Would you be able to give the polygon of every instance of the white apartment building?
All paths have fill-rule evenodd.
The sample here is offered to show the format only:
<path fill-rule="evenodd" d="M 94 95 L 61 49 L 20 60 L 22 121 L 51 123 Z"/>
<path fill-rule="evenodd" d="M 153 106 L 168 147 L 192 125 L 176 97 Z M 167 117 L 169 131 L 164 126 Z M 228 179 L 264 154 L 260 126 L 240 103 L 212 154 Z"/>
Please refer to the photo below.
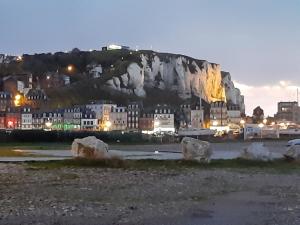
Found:
<path fill-rule="evenodd" d="M 231 105 L 229 106 L 228 106 L 227 110 L 228 118 L 228 122 L 229 126 L 232 125 L 240 125 L 241 119 L 242 119 L 241 114 L 240 107 L 237 105 Z"/>
<path fill-rule="evenodd" d="M 23 109 L 22 107 L 21 114 L 21 129 L 24 130 L 28 130 L 32 129 L 32 113 L 30 108 L 28 107 L 24 107 Z"/>
<path fill-rule="evenodd" d="M 96 113 L 96 118 L 98 121 L 98 126 L 100 130 L 106 130 L 110 129 L 108 127 L 110 119 L 111 110 L 113 107 L 117 107 L 117 105 L 110 102 L 104 101 L 97 101 L 95 102 L 91 102 L 91 103 L 86 105 L 86 109 L 87 108 Z"/>
<path fill-rule="evenodd" d="M 191 128 L 196 128 L 198 129 L 203 128 L 204 122 L 203 124 L 204 120 L 204 111 L 202 108 L 201 110 L 199 106 L 196 106 L 196 108 L 191 110 Z"/>
<path fill-rule="evenodd" d="M 158 105 L 155 109 L 154 116 L 154 132 L 173 132 L 173 133 L 175 132 L 174 117 L 174 113 L 172 109 L 166 105 L 160 106 L 162 105 Z"/>

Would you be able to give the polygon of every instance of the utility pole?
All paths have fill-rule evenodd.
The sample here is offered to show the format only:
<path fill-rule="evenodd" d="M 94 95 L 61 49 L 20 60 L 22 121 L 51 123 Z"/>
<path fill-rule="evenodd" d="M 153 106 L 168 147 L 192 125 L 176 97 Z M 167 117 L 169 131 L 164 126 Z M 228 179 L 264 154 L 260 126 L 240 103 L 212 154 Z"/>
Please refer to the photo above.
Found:
<path fill-rule="evenodd" d="M 299 106 L 299 89 L 297 87 L 297 106 Z"/>
<path fill-rule="evenodd" d="M 200 90 L 199 104 L 201 105 L 199 106 L 200 112 L 200 117 L 199 121 L 200 119 L 199 123 L 201 124 L 197 125 L 198 127 L 200 125 L 201 129 L 203 126 L 202 122 L 203 123 L 204 112 L 202 112 L 202 90 Z"/>

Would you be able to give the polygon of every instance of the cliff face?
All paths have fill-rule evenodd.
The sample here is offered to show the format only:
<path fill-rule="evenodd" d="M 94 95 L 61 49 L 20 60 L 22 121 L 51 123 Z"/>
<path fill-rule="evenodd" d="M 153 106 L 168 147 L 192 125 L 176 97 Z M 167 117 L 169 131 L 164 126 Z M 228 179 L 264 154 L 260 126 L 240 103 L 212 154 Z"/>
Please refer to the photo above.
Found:
<path fill-rule="evenodd" d="M 235 88 L 229 73 L 225 75 L 220 71 L 220 65 L 194 59 L 185 56 L 151 52 L 149 53 L 140 53 L 140 62 L 132 62 L 127 68 L 127 72 L 114 77 L 106 82 L 111 88 L 125 93 L 132 94 L 142 97 L 146 97 L 147 95 L 145 88 L 158 88 L 162 90 L 169 90 L 177 92 L 178 96 L 183 99 L 187 99 L 194 95 L 200 97 L 209 103 L 216 101 L 228 101 L 234 104 L 238 104 L 242 109 L 244 105 L 243 97 L 238 89 Z"/>
<path fill-rule="evenodd" d="M 235 88 L 233 81 L 231 80 L 231 76 L 229 72 L 225 72 L 223 71 L 221 72 L 222 78 L 222 84 L 225 90 L 226 99 L 228 103 L 239 105 L 241 109 L 242 112 L 245 112 L 244 96 L 243 96 L 238 88 Z"/>

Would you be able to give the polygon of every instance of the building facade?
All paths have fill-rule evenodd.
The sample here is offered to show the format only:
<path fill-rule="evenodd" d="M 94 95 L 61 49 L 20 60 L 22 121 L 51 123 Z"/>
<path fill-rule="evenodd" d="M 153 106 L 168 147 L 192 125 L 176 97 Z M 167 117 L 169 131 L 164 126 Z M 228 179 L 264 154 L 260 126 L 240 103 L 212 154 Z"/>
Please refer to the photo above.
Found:
<path fill-rule="evenodd" d="M 81 129 L 84 130 L 93 130 L 93 131 L 98 129 L 98 121 L 96 117 L 96 113 L 92 111 L 89 109 L 85 109 L 84 111 L 83 109 L 81 120 Z"/>
<path fill-rule="evenodd" d="M 278 105 L 277 113 L 276 113 L 275 117 L 277 121 L 286 121 L 296 123 L 300 123 L 300 107 L 298 106 L 298 102 L 294 101 L 295 102 L 279 102 Z"/>
<path fill-rule="evenodd" d="M 0 129 L 6 129 L 6 112 L 0 112 Z"/>
<path fill-rule="evenodd" d="M 32 129 L 41 130 L 39 129 L 44 129 L 44 124 L 43 113 L 41 112 L 33 112 L 32 115 Z"/>
<path fill-rule="evenodd" d="M 228 117 L 227 106 L 226 102 L 222 101 L 211 102 L 210 115 L 210 126 L 214 126 L 214 127 L 218 126 L 219 127 L 223 127 L 228 125 Z"/>
<path fill-rule="evenodd" d="M 231 125 L 231 124 L 236 125 L 240 125 L 241 120 L 242 120 L 240 108 L 238 105 L 228 105 L 227 109 L 228 117 L 228 124 Z"/>
<path fill-rule="evenodd" d="M 158 133 L 163 132 L 169 132 L 174 133 L 175 131 L 174 116 L 174 112 L 169 106 L 165 105 L 157 105 L 154 112 L 154 130 L 155 134 L 157 131 Z"/>
<path fill-rule="evenodd" d="M 153 132 L 154 128 L 154 113 L 150 111 L 146 112 L 145 110 L 144 112 L 142 112 L 140 117 L 139 120 L 139 130 L 143 132 L 143 131 L 146 132 Z"/>
<path fill-rule="evenodd" d="M 139 120 L 141 113 L 142 107 L 142 103 L 138 102 L 132 102 L 128 104 L 127 109 L 127 126 L 128 130 L 138 130 L 139 126 Z"/>
<path fill-rule="evenodd" d="M 63 129 L 66 130 L 80 130 L 81 128 L 81 123 L 82 109 L 83 111 L 82 107 L 78 106 L 74 106 L 76 107 L 67 108 L 63 110 Z"/>
<path fill-rule="evenodd" d="M 32 127 L 33 123 L 32 118 L 32 109 L 29 107 L 22 107 L 21 110 L 21 129 L 24 130 L 30 130 L 34 127 Z"/>
<path fill-rule="evenodd" d="M 6 128 L 9 129 L 21 129 L 21 121 L 20 109 L 18 108 L 10 107 L 12 108 L 8 108 L 6 114 Z"/>
<path fill-rule="evenodd" d="M 117 105 L 109 101 L 93 101 L 95 102 L 90 102 L 90 103 L 86 105 L 86 108 L 90 109 L 94 112 L 96 113 L 96 117 L 98 121 L 98 129 L 104 131 L 109 129 L 108 125 L 110 125 L 110 118 L 111 110 L 113 107 L 117 107 Z"/>
<path fill-rule="evenodd" d="M 13 106 L 13 99 L 12 94 L 11 94 L 8 92 L 0 92 L 0 112 L 5 112 L 7 109 L 8 108 Z"/>
<path fill-rule="evenodd" d="M 193 108 L 191 111 L 191 128 L 194 128 L 198 129 L 203 128 L 204 122 L 204 111 L 200 106 L 196 106 L 194 110 Z"/>
<path fill-rule="evenodd" d="M 127 108 L 125 107 L 112 107 L 109 119 L 109 123 L 108 130 L 112 131 L 116 130 L 121 131 L 123 131 L 127 129 Z"/>

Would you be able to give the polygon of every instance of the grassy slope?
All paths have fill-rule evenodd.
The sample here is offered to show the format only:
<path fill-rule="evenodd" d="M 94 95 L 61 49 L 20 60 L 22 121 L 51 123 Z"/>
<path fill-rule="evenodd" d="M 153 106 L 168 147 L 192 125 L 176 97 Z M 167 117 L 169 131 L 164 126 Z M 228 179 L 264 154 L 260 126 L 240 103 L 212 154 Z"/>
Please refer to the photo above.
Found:
<path fill-rule="evenodd" d="M 112 159 L 96 160 L 78 159 L 74 159 L 59 161 L 37 162 L 30 162 L 26 164 L 31 168 L 38 169 L 53 169 L 65 167 L 90 167 L 111 168 L 134 169 L 178 169 L 185 169 L 189 168 L 202 169 L 242 169 L 256 171 L 279 172 L 285 173 L 288 172 L 300 172 L 300 163 L 294 162 L 290 162 L 283 160 L 277 160 L 270 162 L 253 161 L 249 161 L 241 159 L 223 160 L 214 160 L 209 164 L 205 164 L 199 163 L 195 161 L 175 160 L 124 160 L 117 158 Z"/>

